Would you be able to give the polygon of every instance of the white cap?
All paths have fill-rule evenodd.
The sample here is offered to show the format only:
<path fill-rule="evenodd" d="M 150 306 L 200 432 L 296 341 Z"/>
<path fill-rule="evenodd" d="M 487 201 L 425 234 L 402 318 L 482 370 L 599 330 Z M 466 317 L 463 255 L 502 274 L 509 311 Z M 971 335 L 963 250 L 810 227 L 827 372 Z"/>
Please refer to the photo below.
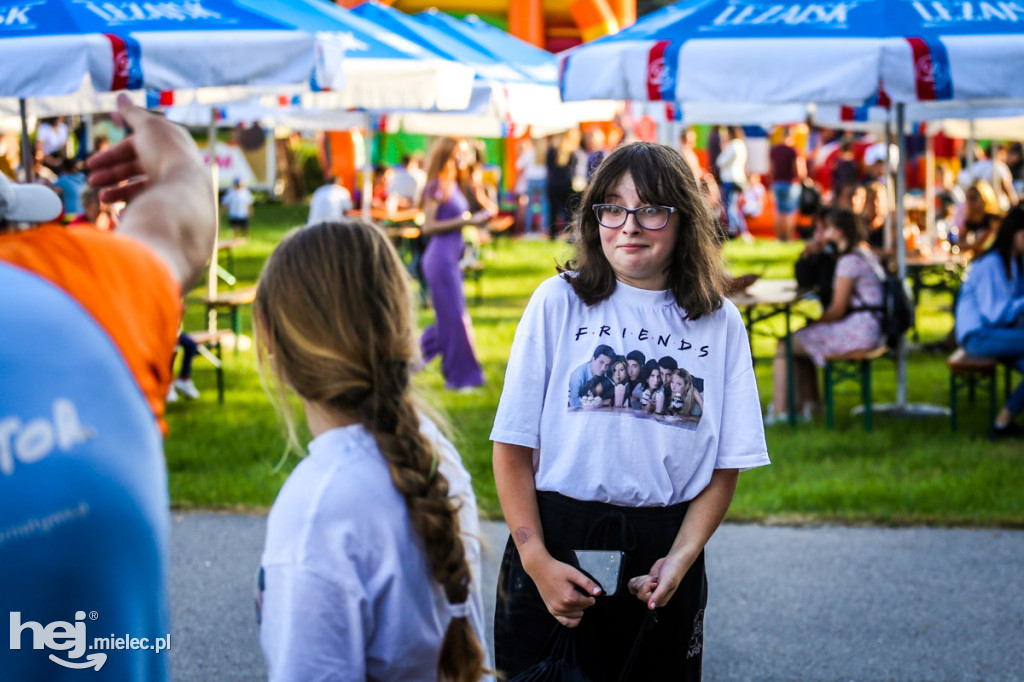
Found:
<path fill-rule="evenodd" d="M 58 217 L 62 211 L 62 203 L 58 195 L 47 186 L 39 184 L 21 184 L 11 182 L 4 174 L 0 172 L 0 219 L 12 222 L 22 222 L 37 223 L 49 221 Z"/>

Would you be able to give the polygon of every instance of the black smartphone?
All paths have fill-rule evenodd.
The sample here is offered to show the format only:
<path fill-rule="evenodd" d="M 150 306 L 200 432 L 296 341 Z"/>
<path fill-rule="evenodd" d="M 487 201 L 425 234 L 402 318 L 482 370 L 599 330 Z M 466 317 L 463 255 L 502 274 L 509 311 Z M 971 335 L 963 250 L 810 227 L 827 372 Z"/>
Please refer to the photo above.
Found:
<path fill-rule="evenodd" d="M 624 555 L 622 551 L 612 550 L 574 550 L 578 568 L 601 586 L 604 594 L 610 596 L 616 594 L 619 588 Z"/>

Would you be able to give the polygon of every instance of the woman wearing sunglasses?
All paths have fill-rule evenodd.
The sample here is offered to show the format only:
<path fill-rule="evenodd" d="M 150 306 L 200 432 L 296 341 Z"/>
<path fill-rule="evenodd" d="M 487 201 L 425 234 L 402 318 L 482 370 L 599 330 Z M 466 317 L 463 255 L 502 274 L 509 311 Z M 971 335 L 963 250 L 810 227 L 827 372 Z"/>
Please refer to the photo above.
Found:
<path fill-rule="evenodd" d="M 541 658 L 552 631 L 561 626 L 573 628 L 580 667 L 594 680 L 618 680 L 631 658 L 628 679 L 700 679 L 703 644 L 703 612 L 707 596 L 703 548 L 722 520 L 734 495 L 739 470 L 769 464 L 747 334 L 740 313 L 723 296 L 725 281 L 713 221 L 692 174 L 677 151 L 662 145 L 638 142 L 615 150 L 597 170 L 573 223 L 574 256 L 535 292 L 517 329 L 493 432 L 496 487 L 511 534 L 502 563 L 495 620 L 497 671 L 512 677 Z M 587 359 L 595 343 L 640 350 L 646 357 L 670 356 L 703 382 L 703 412 L 694 431 L 630 412 L 567 410 L 564 396 L 570 373 Z M 574 566 L 574 550 L 610 550 L 626 554 L 618 583 L 600 585 Z"/>

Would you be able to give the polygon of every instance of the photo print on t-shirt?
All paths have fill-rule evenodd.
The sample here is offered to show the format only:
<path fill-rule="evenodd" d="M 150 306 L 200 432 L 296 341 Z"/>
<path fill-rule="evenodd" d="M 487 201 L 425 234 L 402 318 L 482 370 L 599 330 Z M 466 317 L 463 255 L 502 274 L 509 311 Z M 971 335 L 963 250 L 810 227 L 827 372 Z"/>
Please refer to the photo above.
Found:
<path fill-rule="evenodd" d="M 703 379 L 692 375 L 671 355 L 648 358 L 641 350 L 633 349 L 621 354 L 609 344 L 600 344 L 570 373 L 568 393 L 568 412 L 599 412 L 653 420 L 691 430 L 696 429 L 703 412 Z"/>

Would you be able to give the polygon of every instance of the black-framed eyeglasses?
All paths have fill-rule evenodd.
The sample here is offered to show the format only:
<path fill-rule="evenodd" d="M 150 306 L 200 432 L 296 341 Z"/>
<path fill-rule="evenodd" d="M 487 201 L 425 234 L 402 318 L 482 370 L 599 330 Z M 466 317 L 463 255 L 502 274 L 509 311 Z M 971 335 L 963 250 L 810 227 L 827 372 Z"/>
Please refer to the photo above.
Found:
<path fill-rule="evenodd" d="M 614 229 L 621 228 L 626 222 L 629 216 L 633 215 L 637 224 L 645 230 L 660 230 L 666 226 L 672 213 L 676 211 L 675 207 L 661 206 L 644 206 L 632 209 L 616 204 L 594 204 L 593 209 L 598 223 L 605 228 Z"/>

